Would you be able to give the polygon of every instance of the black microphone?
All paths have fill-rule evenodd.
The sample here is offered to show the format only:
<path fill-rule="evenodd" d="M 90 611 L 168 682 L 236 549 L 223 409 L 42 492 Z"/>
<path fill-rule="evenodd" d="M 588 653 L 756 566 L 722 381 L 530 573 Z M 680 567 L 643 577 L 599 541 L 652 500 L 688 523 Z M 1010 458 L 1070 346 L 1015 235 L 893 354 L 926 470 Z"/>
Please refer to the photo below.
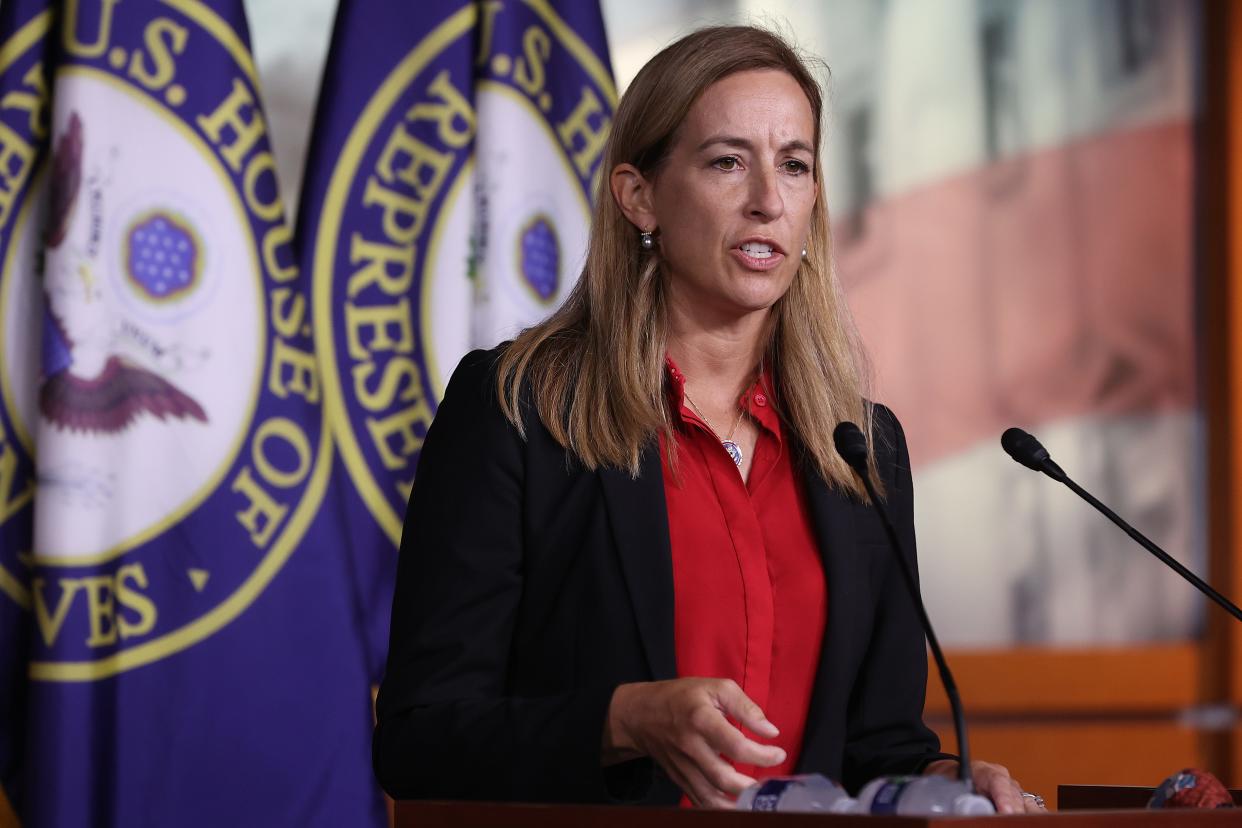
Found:
<path fill-rule="evenodd" d="M 1180 575 L 1236 618 L 1242 622 L 1242 611 L 1234 604 L 1126 522 L 1108 507 L 1072 480 L 1050 457 L 1049 453 L 1035 437 L 1018 428 L 1009 428 L 1003 434 L 1001 440 L 1002 447 L 1014 460 L 1031 469 L 1042 472 L 1062 483 L 1104 515 L 1144 548 Z"/>
<path fill-rule="evenodd" d="M 1065 472 L 1051 460 L 1049 453 L 1035 437 L 1019 428 L 1014 427 L 1008 429 L 1002 434 L 1001 443 L 1005 451 L 1016 461 L 1033 470 L 1042 472 L 1056 480 L 1063 482 L 1068 478 Z"/>
<path fill-rule="evenodd" d="M 860 478 L 881 520 L 907 590 L 916 608 L 943 685 L 951 706 L 960 761 L 959 776 L 969 793 L 973 788 L 964 714 L 957 687 L 939 644 L 922 599 L 916 579 L 906 559 L 902 545 L 886 508 L 878 496 L 871 477 L 868 462 L 868 444 L 863 432 L 853 422 L 843 421 L 834 430 L 834 441 L 837 452 Z"/>

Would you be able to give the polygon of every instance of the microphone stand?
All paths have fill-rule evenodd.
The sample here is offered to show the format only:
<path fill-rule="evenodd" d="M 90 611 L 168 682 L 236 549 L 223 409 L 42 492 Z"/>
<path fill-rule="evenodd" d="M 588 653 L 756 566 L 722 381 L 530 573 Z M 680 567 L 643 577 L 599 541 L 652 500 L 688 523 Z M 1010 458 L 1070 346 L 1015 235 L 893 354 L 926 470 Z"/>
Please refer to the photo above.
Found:
<path fill-rule="evenodd" d="M 1128 536 L 1194 586 L 1235 618 L 1242 622 L 1242 610 L 1236 605 L 1133 527 L 1103 503 L 1069 477 L 1043 450 L 1043 457 L 1036 456 L 1032 464 L 1010 452 L 1014 459 L 1062 483 L 1124 531 Z M 1005 450 L 1010 451 L 1009 445 Z"/>
<path fill-rule="evenodd" d="M 921 593 L 914 575 L 902 552 L 902 547 L 894 526 L 876 491 L 869 472 L 866 438 L 854 423 L 843 422 L 834 430 L 834 440 L 838 453 L 860 478 L 881 520 L 904 583 L 918 614 L 951 708 L 959 754 L 959 778 L 965 785 L 968 793 L 974 791 L 963 708 L 956 684 L 938 641 L 921 597 Z"/>

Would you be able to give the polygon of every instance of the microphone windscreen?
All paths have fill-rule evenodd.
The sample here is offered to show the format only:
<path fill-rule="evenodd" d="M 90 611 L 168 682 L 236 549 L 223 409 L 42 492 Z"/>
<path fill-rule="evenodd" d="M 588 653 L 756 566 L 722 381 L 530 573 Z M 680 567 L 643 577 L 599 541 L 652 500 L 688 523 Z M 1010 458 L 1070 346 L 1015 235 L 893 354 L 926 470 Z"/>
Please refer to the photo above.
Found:
<path fill-rule="evenodd" d="M 1013 427 L 1008 429 L 1002 434 L 1001 443 L 1003 448 L 1014 460 L 1035 471 L 1043 471 L 1043 465 L 1050 457 L 1049 453 L 1035 437 L 1019 428 Z"/>
<path fill-rule="evenodd" d="M 1167 778 L 1157 787 L 1147 805 L 1148 809 L 1181 808 L 1212 809 L 1234 807 L 1232 796 L 1222 783 L 1211 773 L 1195 769 L 1185 769 Z"/>
<path fill-rule="evenodd" d="M 853 469 L 861 474 L 865 474 L 868 451 L 866 439 L 859 427 L 850 421 L 841 421 L 834 430 L 834 442 L 837 452 Z"/>

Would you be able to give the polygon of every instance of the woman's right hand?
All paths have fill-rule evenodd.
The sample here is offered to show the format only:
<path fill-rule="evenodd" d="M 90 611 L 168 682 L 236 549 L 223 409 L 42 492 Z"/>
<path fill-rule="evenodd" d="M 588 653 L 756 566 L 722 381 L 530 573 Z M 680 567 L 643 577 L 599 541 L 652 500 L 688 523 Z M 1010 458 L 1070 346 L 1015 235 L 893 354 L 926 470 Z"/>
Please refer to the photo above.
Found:
<path fill-rule="evenodd" d="M 697 807 L 732 808 L 734 796 L 757 781 L 739 772 L 722 756 L 744 764 L 771 768 L 787 758 L 784 749 L 751 740 L 729 721 L 727 716 L 761 737 L 774 738 L 779 732 L 762 711 L 732 679 L 682 678 L 673 680 L 619 685 L 611 700 L 605 725 L 602 756 L 605 765 L 647 755 L 659 764 Z"/>

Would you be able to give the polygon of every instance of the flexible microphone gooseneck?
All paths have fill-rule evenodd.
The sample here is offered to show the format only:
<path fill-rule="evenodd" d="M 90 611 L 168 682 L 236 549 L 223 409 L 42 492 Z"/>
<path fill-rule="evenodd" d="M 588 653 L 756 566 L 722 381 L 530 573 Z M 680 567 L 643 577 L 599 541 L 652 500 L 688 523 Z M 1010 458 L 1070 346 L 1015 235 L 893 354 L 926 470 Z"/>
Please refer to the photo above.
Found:
<path fill-rule="evenodd" d="M 1019 428 L 1008 428 L 1001 437 L 1002 447 L 1014 460 L 1031 469 L 1045 474 L 1062 483 L 1104 515 L 1144 548 L 1172 569 L 1236 618 L 1242 622 L 1242 610 L 1122 519 L 1118 515 L 1071 479 L 1050 457 L 1049 453 L 1035 437 Z"/>
<path fill-rule="evenodd" d="M 843 421 L 834 430 L 834 441 L 837 452 L 860 478 L 881 520 L 907 590 L 916 609 L 951 707 L 960 760 L 959 777 L 969 792 L 974 790 L 972 780 L 964 714 L 957 687 L 939 644 L 922 599 L 916 579 L 903 553 L 903 549 L 887 510 L 876 491 L 869 470 L 867 440 L 858 426 L 851 422 Z"/>

